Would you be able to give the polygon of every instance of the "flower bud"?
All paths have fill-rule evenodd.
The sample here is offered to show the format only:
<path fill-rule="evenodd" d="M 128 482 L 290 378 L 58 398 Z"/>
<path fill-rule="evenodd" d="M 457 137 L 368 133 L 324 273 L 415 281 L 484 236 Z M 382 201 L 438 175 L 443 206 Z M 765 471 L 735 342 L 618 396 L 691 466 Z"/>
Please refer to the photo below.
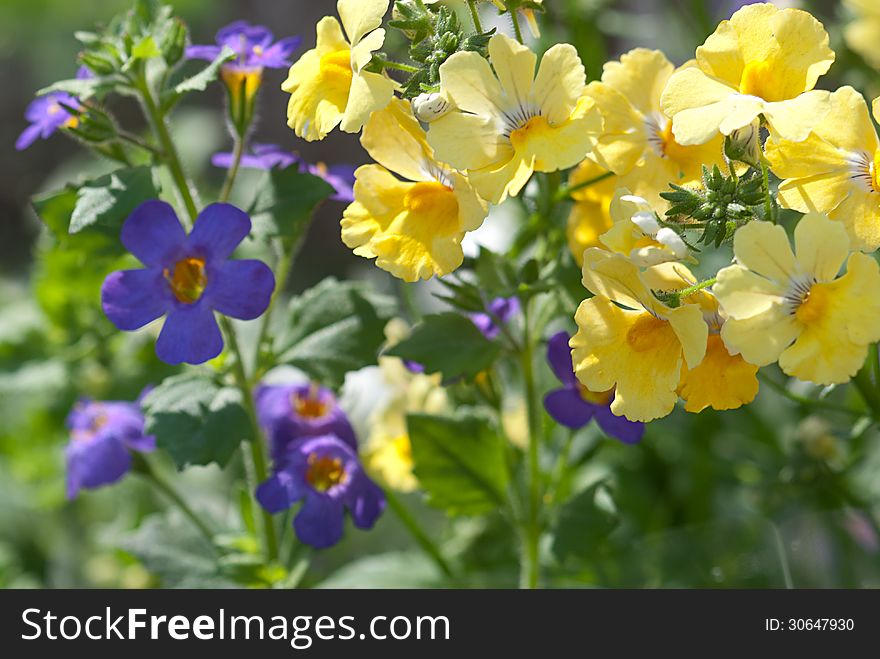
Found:
<path fill-rule="evenodd" d="M 726 157 L 732 161 L 743 162 L 747 164 L 754 165 L 760 162 L 761 156 L 760 133 L 760 127 L 757 119 L 750 124 L 734 131 L 724 140 L 724 152 Z"/>
<path fill-rule="evenodd" d="M 451 103 L 441 94 L 436 93 L 422 93 L 415 97 L 411 102 L 414 115 L 422 122 L 429 123 L 445 115 L 451 111 L 452 107 Z"/>
<path fill-rule="evenodd" d="M 655 239 L 671 251 L 677 259 L 683 259 L 687 257 L 689 252 L 687 246 L 679 234 L 673 230 L 667 227 L 662 227 L 656 234 Z"/>
<path fill-rule="evenodd" d="M 168 65 L 172 66 L 178 62 L 184 55 L 188 33 L 185 23 L 180 18 L 175 18 L 163 38 L 161 45 L 161 49 L 163 57 Z"/>

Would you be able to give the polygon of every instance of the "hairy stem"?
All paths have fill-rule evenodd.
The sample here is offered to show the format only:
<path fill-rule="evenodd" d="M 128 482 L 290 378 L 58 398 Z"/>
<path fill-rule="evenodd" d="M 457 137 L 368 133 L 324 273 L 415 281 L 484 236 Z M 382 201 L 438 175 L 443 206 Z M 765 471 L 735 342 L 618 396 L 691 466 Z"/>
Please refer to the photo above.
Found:
<path fill-rule="evenodd" d="M 392 490 L 386 488 L 385 495 L 389 506 L 413 538 L 425 553 L 437 566 L 447 578 L 453 579 L 454 575 L 449 565 L 436 545 L 421 527 L 417 520 Z"/>
<path fill-rule="evenodd" d="M 570 186 L 564 186 L 559 189 L 554 196 L 554 201 L 558 202 L 571 198 L 573 193 L 591 186 L 607 179 L 614 175 L 613 172 L 609 171 L 595 177 Z"/>
<path fill-rule="evenodd" d="M 468 4 L 470 11 L 475 31 L 478 35 L 483 33 L 483 29 L 479 14 L 479 9 L 478 9 L 476 0 L 468 0 Z"/>
<path fill-rule="evenodd" d="M 246 144 L 246 139 L 236 134 L 234 145 L 232 162 L 225 179 L 219 198 L 219 202 L 227 202 L 232 191 L 237 175 L 239 171 Z"/>

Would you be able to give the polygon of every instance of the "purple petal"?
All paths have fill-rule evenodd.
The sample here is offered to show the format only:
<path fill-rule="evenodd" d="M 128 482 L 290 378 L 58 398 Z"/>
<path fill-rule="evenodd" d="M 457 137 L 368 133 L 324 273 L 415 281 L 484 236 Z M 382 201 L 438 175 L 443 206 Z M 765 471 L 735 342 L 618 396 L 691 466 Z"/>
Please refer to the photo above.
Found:
<path fill-rule="evenodd" d="M 280 40 L 264 51 L 262 55 L 256 58 L 260 65 L 267 68 L 288 68 L 291 64 L 290 57 L 297 48 L 301 42 L 301 38 L 296 36 Z"/>
<path fill-rule="evenodd" d="M 153 436 L 142 436 L 138 437 L 126 438 L 125 445 L 130 449 L 142 453 L 149 453 L 155 451 L 156 447 L 156 438 Z"/>
<path fill-rule="evenodd" d="M 185 243 L 186 235 L 172 206 L 164 201 L 152 200 L 143 203 L 132 212 L 123 225 L 120 236 L 121 241 L 126 248 L 143 263 L 148 266 L 166 266 L 178 254 Z"/>
<path fill-rule="evenodd" d="M 341 538 L 343 533 L 344 511 L 342 501 L 329 496 L 309 491 L 306 495 L 305 502 L 293 522 L 293 526 L 300 541 L 319 549 L 329 547 L 337 543 Z"/>
<path fill-rule="evenodd" d="M 370 529 L 383 511 L 385 506 L 385 497 L 382 490 L 362 472 L 358 470 L 354 475 L 345 498 L 355 526 L 362 529 Z"/>
<path fill-rule="evenodd" d="M 275 286 L 275 279 L 272 270 L 260 260 L 235 260 L 221 263 L 212 270 L 206 295 L 211 306 L 224 315 L 243 320 L 252 320 L 263 314 L 269 305 Z"/>
<path fill-rule="evenodd" d="M 220 46 L 210 45 L 194 45 L 186 48 L 185 53 L 186 59 L 195 59 L 212 61 L 218 57 L 222 49 Z"/>
<path fill-rule="evenodd" d="M 117 328 L 124 331 L 136 330 L 164 315 L 173 305 L 167 284 L 158 268 L 147 269 L 118 271 L 109 274 L 102 285 L 101 294 L 102 307 L 106 315 Z"/>
<path fill-rule="evenodd" d="M 304 489 L 294 476 L 294 475 L 286 471 L 280 471 L 258 486 L 256 493 L 256 499 L 267 512 L 275 514 L 288 508 L 304 497 Z"/>
<path fill-rule="evenodd" d="M 15 145 L 16 150 L 21 151 L 32 145 L 41 135 L 43 128 L 40 124 L 31 124 L 21 133 L 16 142 Z"/>
<path fill-rule="evenodd" d="M 219 356 L 223 348 L 223 339 L 211 308 L 201 302 L 190 305 L 181 304 L 169 312 L 156 344 L 156 354 L 164 362 L 174 365 L 182 363 L 199 364 Z"/>
<path fill-rule="evenodd" d="M 597 406 L 584 400 L 576 389 L 565 388 L 556 390 L 547 394 L 544 399 L 544 406 L 549 415 L 560 424 L 572 429 L 579 429 L 586 425 L 593 417 L 596 412 Z"/>
<path fill-rule="evenodd" d="M 104 434 L 90 440 L 80 441 L 74 440 L 66 447 L 67 477 L 67 499 L 74 499 L 81 488 L 94 488 L 115 482 L 122 478 L 131 467 L 131 456 L 123 444 L 114 435 Z"/>
<path fill-rule="evenodd" d="M 209 260 L 219 261 L 230 257 L 236 248 L 251 231 L 251 221 L 247 214 L 229 203 L 216 203 L 208 206 L 200 213 L 189 236 L 187 243 L 190 252 L 201 254 Z"/>
<path fill-rule="evenodd" d="M 514 297 L 504 298 L 500 297 L 494 299 L 489 305 L 489 311 L 503 323 L 507 322 L 520 311 L 520 304 L 518 298 Z"/>
<path fill-rule="evenodd" d="M 573 367 L 571 349 L 569 345 L 570 335 L 564 330 L 553 335 L 548 341 L 547 358 L 550 366 L 556 376 L 564 385 L 571 386 L 577 386 L 577 381 Z"/>
<path fill-rule="evenodd" d="M 601 429 L 608 435 L 617 439 L 626 444 L 637 444 L 642 438 L 645 431 L 645 423 L 630 421 L 624 417 L 614 415 L 611 411 L 609 407 L 599 405 L 596 414 L 596 420 Z"/>
<path fill-rule="evenodd" d="M 500 333 L 500 329 L 495 323 L 493 319 L 489 314 L 480 312 L 481 313 L 476 313 L 470 314 L 470 319 L 485 337 L 490 340 L 496 338 Z"/>

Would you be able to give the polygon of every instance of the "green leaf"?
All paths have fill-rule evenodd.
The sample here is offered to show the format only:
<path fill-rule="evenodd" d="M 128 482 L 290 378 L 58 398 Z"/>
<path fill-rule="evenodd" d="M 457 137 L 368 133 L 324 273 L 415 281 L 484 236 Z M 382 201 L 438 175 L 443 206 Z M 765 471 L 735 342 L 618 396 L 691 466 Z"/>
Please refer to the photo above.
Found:
<path fill-rule="evenodd" d="M 481 290 L 486 297 L 509 297 L 517 291 L 519 283 L 513 264 L 501 256 L 481 246 L 475 267 L 475 273 L 479 281 Z"/>
<path fill-rule="evenodd" d="M 220 69 L 224 63 L 235 58 L 237 54 L 231 48 L 225 46 L 217 57 L 198 73 L 178 83 L 173 90 L 175 94 L 180 95 L 193 91 L 204 91 L 208 85 L 216 80 L 219 74 Z"/>
<path fill-rule="evenodd" d="M 145 166 L 129 169 L 122 169 L 84 184 L 79 188 L 76 205 L 71 217 L 68 229 L 70 234 L 76 234 L 88 228 L 102 229 L 117 237 L 124 221 L 141 203 L 158 197 L 159 193 L 151 168 Z"/>
<path fill-rule="evenodd" d="M 473 515 L 491 511 L 503 504 L 509 476 L 505 459 L 504 442 L 484 418 L 473 416 L 450 418 L 412 413 L 407 418 L 408 433 L 412 446 L 415 474 L 428 495 L 428 503 L 444 510 L 450 514 Z"/>
<path fill-rule="evenodd" d="M 238 390 L 227 387 L 222 387 L 209 377 L 198 373 L 187 373 L 168 378 L 148 395 L 143 402 L 147 433 L 156 437 L 157 445 L 167 451 L 179 469 L 192 465 L 206 465 L 213 462 L 223 467 L 227 464 L 241 442 L 250 438 L 250 424 Z"/>
<path fill-rule="evenodd" d="M 108 76 L 100 76 L 84 79 L 71 79 L 59 81 L 37 91 L 37 96 L 42 96 L 53 92 L 60 91 L 68 93 L 76 97 L 81 101 L 87 100 L 94 96 L 112 90 L 120 80 L 114 75 Z"/>
<path fill-rule="evenodd" d="M 394 299 L 371 290 L 367 285 L 357 282 L 340 282 L 330 277 L 291 301 L 281 332 L 276 341 L 276 351 L 280 362 L 292 365 L 304 371 L 326 386 L 337 387 L 341 385 L 346 373 L 376 363 L 379 349 L 385 340 L 384 327 L 397 311 Z"/>
<path fill-rule="evenodd" d="M 157 45 L 152 35 L 148 35 L 144 37 L 132 48 L 131 55 L 133 59 L 140 59 L 145 60 L 160 56 L 163 54 Z"/>
<path fill-rule="evenodd" d="M 491 366 L 499 351 L 499 346 L 486 338 L 469 318 L 453 312 L 426 316 L 422 321 L 414 327 L 410 336 L 388 350 L 386 354 L 417 362 L 423 365 L 427 373 L 441 372 L 446 381 L 462 376 L 473 376 Z"/>
<path fill-rule="evenodd" d="M 411 552 L 391 552 L 382 554 L 363 557 L 346 564 L 316 586 L 321 589 L 382 588 L 404 589 L 409 588 L 438 588 L 444 583 L 444 579 L 435 564 L 421 553 Z"/>
<path fill-rule="evenodd" d="M 618 524 L 618 517 L 611 495 L 604 483 L 598 482 L 570 498 L 561 509 L 556 523 L 552 548 L 554 553 L 561 561 L 569 557 L 588 559 L 596 554 L 596 548 Z"/>
<path fill-rule="evenodd" d="M 57 238 L 63 239 L 68 235 L 71 218 L 76 207 L 78 188 L 74 186 L 68 186 L 62 190 L 51 192 L 32 198 L 32 204 L 36 213 Z"/>
<path fill-rule="evenodd" d="M 335 192 L 331 185 L 319 177 L 299 172 L 294 166 L 283 169 L 274 169 L 267 172 L 258 187 L 249 209 L 253 224 L 253 234 L 262 239 L 280 238 L 287 247 L 295 245 L 301 237 L 316 206 L 331 196 Z"/>

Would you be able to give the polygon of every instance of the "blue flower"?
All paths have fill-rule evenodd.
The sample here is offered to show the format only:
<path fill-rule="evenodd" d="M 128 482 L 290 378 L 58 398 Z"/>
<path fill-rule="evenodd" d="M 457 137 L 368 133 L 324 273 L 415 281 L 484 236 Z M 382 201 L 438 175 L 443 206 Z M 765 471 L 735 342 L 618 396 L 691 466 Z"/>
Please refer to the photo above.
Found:
<path fill-rule="evenodd" d="M 353 429 L 346 415 L 339 405 L 332 391 L 318 385 L 303 383 L 305 384 L 265 385 L 258 387 L 255 393 L 255 402 L 258 418 L 262 426 L 267 429 L 270 443 L 270 451 L 273 459 L 279 460 L 293 443 L 303 438 L 327 435 L 333 435 L 345 442 L 357 452 L 357 440 Z"/>
<path fill-rule="evenodd" d="M 488 312 L 471 314 L 470 318 L 480 331 L 490 340 L 495 338 L 501 333 L 501 326 L 497 323 L 505 324 L 511 320 L 520 310 L 519 300 L 515 297 L 504 298 L 500 297 L 491 301 L 488 306 Z"/>
<path fill-rule="evenodd" d="M 572 429 L 582 428 L 594 419 L 605 433 L 627 444 L 637 444 L 642 438 L 645 428 L 643 423 L 630 421 L 611 412 L 610 405 L 613 395 L 613 391 L 597 393 L 590 392 L 578 381 L 574 373 L 569 343 L 570 337 L 567 332 L 562 331 L 551 337 L 548 343 L 547 358 L 552 370 L 564 386 L 547 394 L 544 400 L 544 406 L 549 415 L 560 424 Z"/>
<path fill-rule="evenodd" d="M 25 117 L 31 124 L 21 133 L 16 142 L 16 149 L 20 151 L 30 147 L 38 138 L 47 139 L 62 127 L 75 128 L 79 122 L 79 117 L 70 110 L 78 111 L 82 108 L 80 102 L 76 97 L 64 92 L 54 92 L 37 98 L 29 104 L 25 112 Z M 77 71 L 77 79 L 85 79 L 93 76 L 84 66 Z"/>
<path fill-rule="evenodd" d="M 137 403 L 110 401 L 105 402 L 84 400 L 75 405 L 67 419 L 71 440 L 66 448 L 67 478 L 67 498 L 74 499 L 82 488 L 94 488 L 117 482 L 130 470 L 132 462 L 132 451 L 147 453 L 156 449 L 155 437 L 144 435 L 144 418 Z"/>
<path fill-rule="evenodd" d="M 326 548 L 335 544 L 342 538 L 345 512 L 347 508 L 355 526 L 362 529 L 370 529 L 384 510 L 385 498 L 381 489 L 367 477 L 353 449 L 344 441 L 332 435 L 301 439 L 293 444 L 276 464 L 274 475 L 257 488 L 256 497 L 265 510 L 272 514 L 280 512 L 301 501 L 302 505 L 293 521 L 293 527 L 300 541 L 316 548 Z"/>
<path fill-rule="evenodd" d="M 237 21 L 219 30 L 216 36 L 216 45 L 195 45 L 187 48 L 186 57 L 190 59 L 199 59 L 213 61 L 226 45 L 237 53 L 237 57 L 224 65 L 224 68 L 250 71 L 266 68 L 287 68 L 291 66 L 290 57 L 302 40 L 298 36 L 286 38 L 273 43 L 274 38 L 272 32 L 264 26 L 251 25 L 245 21 Z"/>
<path fill-rule="evenodd" d="M 251 221 L 246 213 L 229 204 L 211 204 L 200 213 L 190 234 L 186 234 L 171 205 L 154 199 L 141 204 L 124 223 L 121 232 L 121 242 L 147 268 L 112 272 L 105 280 L 100 294 L 105 315 L 122 331 L 133 331 L 161 317 L 167 316 L 155 347 L 158 358 L 170 364 L 199 364 L 218 356 L 223 348 L 223 340 L 213 311 L 242 320 L 252 320 L 262 315 L 267 308 L 275 286 L 274 276 L 270 268 L 260 260 L 229 260 L 240 242 L 251 232 Z"/>

